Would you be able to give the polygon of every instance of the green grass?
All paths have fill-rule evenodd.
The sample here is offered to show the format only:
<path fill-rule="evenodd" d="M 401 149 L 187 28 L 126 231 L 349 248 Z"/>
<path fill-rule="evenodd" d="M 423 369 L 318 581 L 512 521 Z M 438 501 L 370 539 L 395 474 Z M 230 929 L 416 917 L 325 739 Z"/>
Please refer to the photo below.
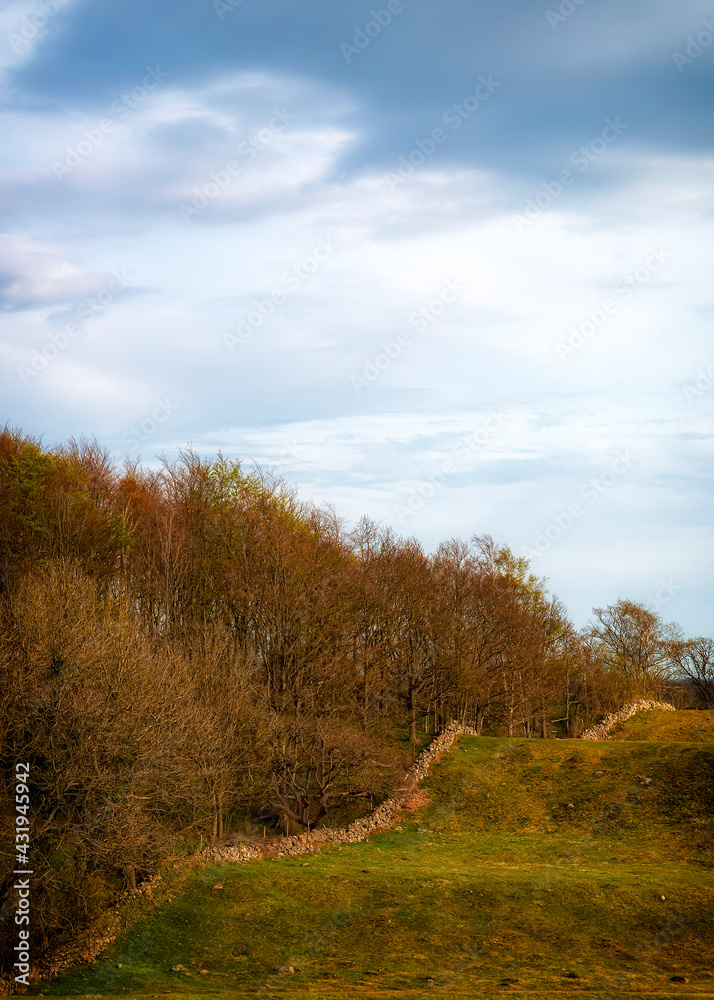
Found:
<path fill-rule="evenodd" d="M 322 850 L 310 856 L 201 870 L 180 897 L 140 919 L 105 959 L 32 990 L 49 995 L 220 997 L 284 996 L 332 1000 L 344 997 L 493 997 L 504 993 L 524 999 L 571 995 L 594 997 L 714 997 L 714 858 L 713 744 L 603 743 L 465 738 L 429 779 L 430 804 L 403 818 L 402 830 L 376 835 L 363 844 Z M 673 974 L 687 977 L 688 984 L 671 983 Z M 294 974 L 276 972 L 280 966 L 294 966 Z M 181 963 L 188 974 L 169 971 Z"/>
<path fill-rule="evenodd" d="M 688 711 L 663 711 L 638 713 L 612 731 L 610 739 L 633 741 L 662 741 L 667 742 L 714 743 L 714 711 Z"/>

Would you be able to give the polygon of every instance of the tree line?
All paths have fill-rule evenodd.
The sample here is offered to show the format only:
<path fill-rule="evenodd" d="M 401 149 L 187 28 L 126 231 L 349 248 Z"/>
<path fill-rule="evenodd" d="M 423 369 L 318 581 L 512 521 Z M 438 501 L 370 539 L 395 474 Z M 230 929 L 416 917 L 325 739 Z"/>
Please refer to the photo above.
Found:
<path fill-rule="evenodd" d="M 574 735 L 633 696 L 678 697 L 710 706 L 714 701 L 714 644 L 711 639 L 688 640 L 651 610 L 624 599 L 595 612 L 589 628 L 577 631 L 563 606 L 523 560 L 485 534 L 443 542 L 434 553 L 365 517 L 350 531 L 331 508 L 301 501 L 293 488 L 268 473 L 223 458 L 205 459 L 190 451 L 154 470 L 129 463 L 118 469 L 97 442 L 70 442 L 53 450 L 7 426 L 0 434 L 0 684 L 2 799 L 0 941 L 11 935 L 14 801 L 13 773 L 17 761 L 29 761 L 35 955 L 43 954 L 72 937 L 167 858 L 223 836 L 240 819 L 296 829 L 342 821 L 391 790 L 423 739 L 455 717 L 484 731 L 512 736 Z M 689 687 L 671 686 L 674 678 L 690 678 Z"/>

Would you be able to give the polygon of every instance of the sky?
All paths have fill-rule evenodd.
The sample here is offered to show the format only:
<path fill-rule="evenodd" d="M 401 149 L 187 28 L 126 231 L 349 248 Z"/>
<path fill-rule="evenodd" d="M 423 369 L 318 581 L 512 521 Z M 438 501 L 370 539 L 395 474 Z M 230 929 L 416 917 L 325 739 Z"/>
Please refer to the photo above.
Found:
<path fill-rule="evenodd" d="M 297 487 L 302 498 L 332 505 L 350 528 L 363 513 L 434 550 L 442 540 L 488 533 L 531 564 L 582 627 L 596 608 L 625 597 L 645 604 L 692 635 L 712 635 L 714 372 L 712 250 L 714 223 L 714 9 L 700 0 L 380 0 L 8 0 L 0 12 L 0 420 L 52 446 L 74 437 L 97 438 L 120 465 L 126 458 L 152 465 L 187 448 L 269 468 Z"/>

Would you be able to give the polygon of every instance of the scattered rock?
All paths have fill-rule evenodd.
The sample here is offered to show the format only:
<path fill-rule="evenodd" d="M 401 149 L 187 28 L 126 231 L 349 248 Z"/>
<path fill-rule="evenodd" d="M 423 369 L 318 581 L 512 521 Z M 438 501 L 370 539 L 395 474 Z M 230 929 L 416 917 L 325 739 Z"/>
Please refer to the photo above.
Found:
<path fill-rule="evenodd" d="M 186 970 L 182 964 L 177 964 L 177 965 L 172 966 L 171 971 L 174 972 L 181 972 Z"/>
<path fill-rule="evenodd" d="M 277 973 L 288 974 L 294 974 L 295 970 L 293 966 L 282 966 L 277 969 Z"/>

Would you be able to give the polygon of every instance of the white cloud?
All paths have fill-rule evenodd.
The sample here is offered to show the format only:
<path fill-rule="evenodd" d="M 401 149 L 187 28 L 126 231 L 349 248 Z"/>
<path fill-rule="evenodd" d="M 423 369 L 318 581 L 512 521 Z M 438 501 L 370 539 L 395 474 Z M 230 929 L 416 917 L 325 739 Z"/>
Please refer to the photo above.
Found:
<path fill-rule="evenodd" d="M 24 233 L 2 234 L 0 241 L 0 302 L 5 308 L 27 309 L 70 304 L 74 303 L 103 289 L 112 275 L 88 272 L 71 264 L 65 257 L 66 250 L 53 244 L 39 241 Z"/>
<path fill-rule="evenodd" d="M 55 109 L 31 113 L 7 108 L 0 116 L 2 127 L 22 141 L 6 150 L 5 210 L 11 214 L 30 201 L 56 204 L 62 214 L 72 205 L 122 224 L 116 216 L 139 218 L 159 210 L 166 220 L 178 219 L 181 203 L 200 206 L 189 218 L 199 217 L 203 224 L 294 210 L 323 182 L 342 151 L 356 139 L 353 131 L 333 121 L 350 107 L 339 95 L 317 94 L 304 82 L 253 74 L 238 74 L 194 91 L 174 85 L 168 72 L 159 66 L 142 75 L 93 116 L 67 107 L 60 126 Z M 237 164 L 238 171 L 227 172 L 228 163 Z"/>
<path fill-rule="evenodd" d="M 57 26 L 56 18 L 62 18 L 63 14 L 72 6 L 73 0 L 14 0 L 9 0 L 0 11 L 0 83 L 4 80 L 7 72 L 31 61 L 44 37 L 55 30 Z"/>

